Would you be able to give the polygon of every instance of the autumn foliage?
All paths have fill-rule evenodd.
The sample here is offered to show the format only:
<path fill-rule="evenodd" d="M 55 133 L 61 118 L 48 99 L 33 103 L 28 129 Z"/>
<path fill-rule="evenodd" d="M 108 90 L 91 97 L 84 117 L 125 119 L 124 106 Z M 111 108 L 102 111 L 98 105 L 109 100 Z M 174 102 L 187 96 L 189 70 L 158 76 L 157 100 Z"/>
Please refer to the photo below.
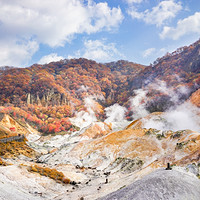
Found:
<path fill-rule="evenodd" d="M 57 169 L 52 169 L 47 167 L 43 167 L 36 165 L 31 165 L 29 169 L 29 171 L 37 173 L 41 174 L 40 175 L 48 177 L 56 181 L 61 182 L 65 184 L 69 184 L 70 183 L 70 179 L 66 178 L 63 173 L 56 170 Z"/>
<path fill-rule="evenodd" d="M 55 133 L 63 131 L 69 131 L 71 128 L 71 131 L 76 131 L 77 127 L 73 126 L 69 120 L 69 118 L 71 115 L 70 107 L 66 105 L 60 106 L 53 106 L 45 107 L 39 106 L 35 104 L 36 105 L 28 105 L 23 107 L 23 105 L 21 108 L 12 106 L 6 107 L 1 106 L 0 109 L 0 113 L 3 113 L 11 115 L 15 120 L 23 126 L 26 126 L 26 122 L 27 122 L 34 128 L 44 133 Z M 11 126 L 10 130 L 14 133 L 15 132 L 15 128 Z"/>
<path fill-rule="evenodd" d="M 16 141 L 11 141 L 13 142 L 8 142 L 6 143 L 0 142 L 0 156 L 2 156 L 6 158 L 9 157 L 16 157 L 20 155 L 21 154 L 22 154 L 28 157 L 33 157 L 35 154 L 34 150 L 29 147 L 26 143 L 25 141 L 18 142 Z"/>
<path fill-rule="evenodd" d="M 182 47 L 171 53 L 167 53 L 164 57 L 158 58 L 151 66 L 146 66 L 122 60 L 116 62 L 112 62 L 104 64 L 82 58 L 78 59 L 64 60 L 43 65 L 36 64 L 26 68 L 12 68 L 10 67 L 0 68 L 0 113 L 7 113 L 13 116 L 14 119 L 18 119 L 22 124 L 27 122 L 33 127 L 46 134 L 64 132 L 73 132 L 77 128 L 71 125 L 69 118 L 74 117 L 76 112 L 87 111 L 85 105 L 84 101 L 86 97 L 93 96 L 97 97 L 96 102 L 101 111 L 99 112 L 95 111 L 97 119 L 104 120 L 104 108 L 115 103 L 125 106 L 128 110 L 126 114 L 127 118 L 131 120 L 131 112 L 129 98 L 135 95 L 134 90 L 144 88 L 153 82 L 156 83 L 157 80 L 162 80 L 169 87 L 173 88 L 176 93 L 182 87 L 188 88 L 188 94 L 180 94 L 180 101 L 187 100 L 191 94 L 199 88 L 200 82 L 200 61 L 199 57 L 200 45 L 200 39 L 196 42 L 188 47 Z M 163 91 L 158 91 L 154 88 L 149 90 L 147 94 L 149 101 L 147 108 L 150 112 L 157 111 L 163 111 L 172 105 L 167 94 Z M 14 129 L 10 131 L 14 132 Z"/>
<path fill-rule="evenodd" d="M 7 68 L 6 70 L 2 70 L 0 76 L 0 106 L 0 113 L 6 113 L 11 115 L 16 120 L 22 124 L 28 123 L 33 127 L 44 133 L 44 134 L 64 132 L 72 132 L 77 130 L 77 127 L 73 126 L 70 121 L 69 118 L 74 116 L 74 112 L 87 111 L 86 107 L 84 105 L 84 99 L 89 96 L 96 96 L 98 97 L 95 103 L 95 112 L 97 119 L 103 120 L 104 115 L 103 108 L 117 101 L 122 104 L 128 100 L 129 93 L 128 86 L 128 82 L 131 76 L 136 74 L 145 68 L 144 66 L 126 61 L 121 61 L 105 64 L 99 64 L 94 61 L 83 59 L 73 59 L 71 60 L 65 60 L 44 65 L 34 65 L 28 68 Z M 14 132 L 14 128 L 10 131 Z"/>
<path fill-rule="evenodd" d="M 0 166 L 7 166 L 8 164 L 4 161 L 3 161 L 1 157 L 0 158 Z"/>

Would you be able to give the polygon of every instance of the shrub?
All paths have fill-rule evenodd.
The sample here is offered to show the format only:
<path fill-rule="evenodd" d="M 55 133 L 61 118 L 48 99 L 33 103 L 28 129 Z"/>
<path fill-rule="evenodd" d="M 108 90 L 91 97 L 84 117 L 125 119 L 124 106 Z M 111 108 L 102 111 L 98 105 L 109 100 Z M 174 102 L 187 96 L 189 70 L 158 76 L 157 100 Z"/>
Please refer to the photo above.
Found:
<path fill-rule="evenodd" d="M 3 166 L 7 166 L 8 164 L 0 158 L 0 165 Z"/>
<path fill-rule="evenodd" d="M 17 156 L 21 154 L 25 155 L 25 156 L 29 157 L 33 156 L 34 152 L 33 149 L 32 149 L 26 144 L 25 140 L 20 142 L 18 141 L 13 141 L 5 143 L 1 142 L 0 143 L 0 156 L 5 156 L 3 157 L 9 156 L 7 155 L 14 157 L 12 156 Z"/>
<path fill-rule="evenodd" d="M 56 170 L 57 169 L 53 169 L 46 167 L 41 167 L 37 165 L 31 165 L 29 169 L 30 172 L 35 172 L 40 174 L 40 175 L 48 177 L 56 181 L 61 182 L 65 184 L 69 184 L 71 182 L 70 179 L 66 178 L 63 173 Z"/>

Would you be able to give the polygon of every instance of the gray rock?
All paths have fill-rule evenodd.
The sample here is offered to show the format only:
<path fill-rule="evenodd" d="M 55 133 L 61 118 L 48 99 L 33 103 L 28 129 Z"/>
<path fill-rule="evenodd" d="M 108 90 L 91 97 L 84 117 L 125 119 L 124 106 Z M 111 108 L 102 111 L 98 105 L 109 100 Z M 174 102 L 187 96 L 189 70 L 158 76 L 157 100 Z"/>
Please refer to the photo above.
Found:
<path fill-rule="evenodd" d="M 188 166 L 187 164 L 186 170 L 187 170 L 192 173 L 196 175 L 200 174 L 199 173 L 199 169 L 198 166 L 197 166 L 194 164 L 189 164 Z"/>
<path fill-rule="evenodd" d="M 173 170 L 165 170 L 161 169 L 163 170 L 158 170 L 148 175 L 126 187 L 110 194 L 98 200 L 200 200 L 200 180 L 194 176 L 189 175 L 189 174 Z"/>

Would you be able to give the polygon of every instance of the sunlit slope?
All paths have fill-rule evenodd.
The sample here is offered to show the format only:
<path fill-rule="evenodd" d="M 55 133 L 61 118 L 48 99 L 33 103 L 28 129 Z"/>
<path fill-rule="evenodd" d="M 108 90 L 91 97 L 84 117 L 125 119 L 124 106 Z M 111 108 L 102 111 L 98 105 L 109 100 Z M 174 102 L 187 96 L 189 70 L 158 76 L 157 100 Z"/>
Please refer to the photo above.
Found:
<path fill-rule="evenodd" d="M 149 166 L 156 167 L 165 167 L 168 162 L 174 165 L 178 165 L 183 166 L 192 162 L 198 162 L 199 160 L 198 154 L 200 145 L 200 133 L 190 130 L 181 130 L 177 131 L 167 130 L 159 130 L 152 128 L 143 128 L 144 123 L 141 119 L 132 123 L 126 128 L 120 131 L 108 133 L 96 136 L 97 132 L 96 126 L 90 127 L 78 137 L 82 137 L 82 139 L 71 146 L 66 146 L 50 155 L 43 160 L 48 163 L 53 163 L 57 160 L 58 163 L 64 163 L 72 159 L 76 163 L 85 167 L 93 167 L 103 169 L 112 169 L 116 168 L 119 170 L 123 168 L 127 164 L 131 165 L 127 169 L 127 171 L 132 171 Z M 162 120 L 163 113 L 153 113 L 146 117 L 145 120 L 156 117 Z M 139 165 L 136 168 L 132 165 Z"/>

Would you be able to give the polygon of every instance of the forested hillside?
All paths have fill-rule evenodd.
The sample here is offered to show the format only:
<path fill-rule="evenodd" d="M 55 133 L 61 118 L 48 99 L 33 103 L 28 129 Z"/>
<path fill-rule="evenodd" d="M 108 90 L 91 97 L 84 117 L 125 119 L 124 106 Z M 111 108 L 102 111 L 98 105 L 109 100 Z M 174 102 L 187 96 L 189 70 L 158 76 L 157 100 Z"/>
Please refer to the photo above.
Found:
<path fill-rule="evenodd" d="M 128 109 L 126 116 L 130 118 L 131 114 L 130 103 L 129 99 L 137 94 L 136 90 L 140 89 L 145 91 L 148 100 L 145 106 L 150 111 L 163 111 L 179 101 L 182 102 L 188 99 L 193 93 L 199 89 L 200 81 L 200 41 L 198 41 L 187 47 L 183 47 L 178 49 L 174 52 L 156 60 L 153 65 L 146 66 L 122 60 L 104 64 L 82 58 L 78 59 L 64 60 L 43 65 L 36 64 L 30 67 L 22 68 L 4 67 L 0 68 L 0 112 L 9 114 L 23 123 L 28 121 L 35 128 L 45 133 L 52 133 L 66 131 L 73 131 L 77 129 L 69 122 L 69 117 L 73 117 L 76 112 L 87 111 L 86 98 L 89 97 L 93 103 L 93 109 L 98 120 L 104 119 L 104 108 L 117 103 L 124 106 Z M 177 96 L 175 103 L 172 99 L 173 95 Z"/>

